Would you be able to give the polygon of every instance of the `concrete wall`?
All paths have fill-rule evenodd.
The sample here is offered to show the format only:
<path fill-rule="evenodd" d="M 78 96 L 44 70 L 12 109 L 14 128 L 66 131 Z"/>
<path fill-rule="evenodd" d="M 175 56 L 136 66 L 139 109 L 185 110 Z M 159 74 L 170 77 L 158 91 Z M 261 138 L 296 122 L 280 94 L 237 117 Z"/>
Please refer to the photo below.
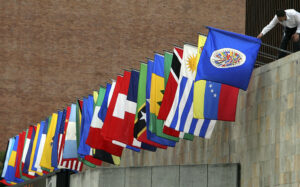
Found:
<path fill-rule="evenodd" d="M 225 187 L 239 187 L 239 168 L 238 164 L 222 164 L 220 165 L 197 165 L 175 166 L 155 166 L 149 167 L 105 168 L 91 169 L 79 174 L 74 174 L 70 176 L 70 186 L 75 187 L 83 187 L 87 186 L 92 187 L 122 187 L 120 186 L 129 187 L 141 187 L 139 186 L 148 187 Z"/>
<path fill-rule="evenodd" d="M 247 93 L 246 91 L 240 91 L 237 108 L 236 123 L 222 122 L 217 122 L 216 127 L 212 135 L 211 139 L 207 140 L 195 137 L 193 141 L 182 140 L 177 144 L 175 148 L 169 148 L 166 150 L 158 150 L 155 153 L 143 151 L 139 153 L 127 150 L 123 153 L 120 165 L 124 167 L 141 166 L 174 165 L 205 164 L 228 163 L 241 163 L 241 185 L 246 187 L 251 186 L 255 187 L 260 186 L 294 186 L 300 183 L 300 109 L 300 69 L 299 61 L 300 59 L 300 52 L 299 52 L 254 70 Z M 107 163 L 103 166 L 109 166 Z"/>
<path fill-rule="evenodd" d="M 44 1 L 22 0 L 0 0 L 0 117 L 1 121 L 0 128 L 0 150 L 4 150 L 8 139 L 26 128 L 31 124 L 39 122 L 52 113 L 69 105 L 77 99 L 88 95 L 111 79 L 116 78 L 118 73 L 123 73 L 122 69 L 138 68 L 141 60 L 146 61 L 145 57 L 153 57 L 153 51 L 172 50 L 174 42 L 181 46 L 183 41 L 197 43 L 197 32 L 207 32 L 203 25 L 209 25 L 241 33 L 245 33 L 245 8 L 246 0 L 142 0 L 58 0 Z"/>

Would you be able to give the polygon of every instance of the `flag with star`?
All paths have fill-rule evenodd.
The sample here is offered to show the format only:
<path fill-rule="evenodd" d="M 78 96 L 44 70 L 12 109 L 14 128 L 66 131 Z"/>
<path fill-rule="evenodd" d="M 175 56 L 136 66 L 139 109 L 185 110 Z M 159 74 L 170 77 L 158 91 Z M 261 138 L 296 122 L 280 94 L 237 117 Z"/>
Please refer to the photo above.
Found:
<path fill-rule="evenodd" d="M 205 119 L 204 120 L 200 119 L 193 118 L 193 91 L 194 79 L 196 71 L 197 63 L 196 59 L 197 55 L 197 47 L 193 46 L 189 44 L 185 44 L 183 52 L 183 59 L 181 67 L 180 74 L 179 82 L 172 107 L 166 121 L 164 125 L 173 129 L 183 132 L 196 135 L 201 137 L 208 138 L 208 136 L 204 136 L 199 132 L 204 125 L 213 129 L 216 122 Z M 202 46 L 205 44 L 203 42 Z"/>
<path fill-rule="evenodd" d="M 194 83 L 194 112 L 193 114 L 194 118 L 203 119 L 219 120 L 228 121 L 235 121 L 236 109 L 237 102 L 238 98 L 239 89 L 228 85 L 214 82 L 213 81 L 199 80 Z M 205 40 L 204 36 L 199 35 L 198 45 L 197 62 L 199 62 L 200 57 L 202 50 L 202 46 L 203 40 Z"/>
<path fill-rule="evenodd" d="M 117 103 L 114 110 L 118 110 L 119 111 L 115 113 L 121 114 L 124 113 L 122 117 L 123 118 L 122 122 L 117 125 L 115 123 L 112 127 L 116 130 L 112 131 L 114 135 L 113 136 L 114 138 L 113 143 L 114 143 L 123 147 L 136 151 L 140 151 L 141 146 L 141 142 L 140 142 L 134 138 L 133 133 L 133 129 L 134 121 L 136 110 L 136 106 L 137 94 L 139 78 L 139 72 L 134 70 L 130 71 L 130 76 L 129 83 L 125 76 L 129 76 L 124 73 L 123 83 L 122 86 L 126 88 L 128 84 L 127 94 L 126 91 L 123 93 L 126 93 L 126 97 L 122 97 L 118 96 Z M 123 100 L 124 107 L 121 107 L 121 103 Z"/>
<path fill-rule="evenodd" d="M 161 120 L 166 120 L 167 117 L 170 111 L 172 104 L 173 104 L 176 91 L 178 85 L 178 81 L 180 73 L 181 61 L 182 61 L 183 49 L 176 47 L 175 47 L 172 54 L 165 52 L 164 71 L 165 89 L 159 112 L 157 118 Z M 168 135 L 172 137 L 176 137 L 183 138 L 189 140 L 193 140 L 193 136 L 186 133 L 181 132 L 171 128 L 164 126 L 157 125 L 157 130 L 158 132 L 162 131 L 162 134 Z"/>
<path fill-rule="evenodd" d="M 163 128 L 164 120 L 157 119 L 158 114 L 159 112 L 163 97 L 165 88 L 165 84 L 164 69 L 165 71 L 164 65 L 165 60 L 164 56 L 159 54 L 155 54 L 154 57 L 154 65 L 151 80 L 150 101 L 150 121 L 149 130 L 154 133 L 158 136 L 164 138 L 175 141 L 179 141 L 178 137 L 171 136 L 163 133 Z"/>
<path fill-rule="evenodd" d="M 147 72 L 147 68 L 148 64 L 142 63 L 140 65 L 140 71 L 138 87 L 137 106 L 137 112 L 136 110 L 134 129 L 134 137 L 143 143 L 141 145 L 145 144 L 153 146 L 164 149 L 168 147 L 152 141 L 147 138 L 146 113 L 146 92 Z"/>
<path fill-rule="evenodd" d="M 173 54 L 169 52 L 165 52 L 164 57 L 164 80 L 165 84 L 164 85 L 164 89 L 163 94 L 164 92 L 163 98 L 161 102 L 161 107 L 162 107 L 165 96 L 166 94 L 166 99 L 168 96 L 169 98 L 171 93 L 167 91 L 167 86 L 169 78 L 173 74 L 170 74 L 173 69 L 172 70 L 173 57 L 178 60 L 176 56 Z M 162 124 L 160 124 L 156 126 L 156 131 L 159 133 L 158 136 L 163 136 L 168 135 L 172 137 L 176 137 L 181 138 L 188 140 L 193 140 L 194 136 L 190 134 L 181 132 L 167 127 Z M 173 84 L 174 82 L 176 86 L 177 85 L 176 82 L 169 81 L 171 82 L 170 85 L 175 85 Z M 158 115 L 159 117 L 161 108 L 160 108 Z M 166 117 L 165 119 L 162 119 L 165 121 Z M 170 101 L 169 101 L 169 102 L 173 103 Z"/>
<path fill-rule="evenodd" d="M 155 62 L 149 59 L 148 62 L 147 74 L 146 91 L 146 116 L 147 134 L 147 138 L 150 139 L 150 140 L 160 144 L 173 147 L 176 145 L 176 141 L 168 140 L 168 139 L 157 136 L 156 134 L 151 132 L 150 128 L 151 120 L 150 107 L 151 107 L 150 103 L 151 87 L 152 79 L 151 79 L 154 68 L 154 64 Z"/>

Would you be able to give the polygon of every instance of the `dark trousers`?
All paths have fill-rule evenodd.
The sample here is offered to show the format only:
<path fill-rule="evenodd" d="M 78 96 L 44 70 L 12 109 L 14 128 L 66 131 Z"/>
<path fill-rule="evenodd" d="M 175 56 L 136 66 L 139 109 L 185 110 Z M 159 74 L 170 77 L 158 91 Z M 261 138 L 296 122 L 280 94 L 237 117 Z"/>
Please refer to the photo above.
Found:
<path fill-rule="evenodd" d="M 286 50 L 287 48 L 288 43 L 294 33 L 296 32 L 297 28 L 298 27 L 292 28 L 285 27 L 284 32 L 284 33 L 280 46 L 280 48 Z M 295 52 L 300 50 L 300 40 L 297 42 L 293 42 L 293 51 Z M 287 55 L 285 52 L 279 51 L 278 58 L 281 58 Z"/>

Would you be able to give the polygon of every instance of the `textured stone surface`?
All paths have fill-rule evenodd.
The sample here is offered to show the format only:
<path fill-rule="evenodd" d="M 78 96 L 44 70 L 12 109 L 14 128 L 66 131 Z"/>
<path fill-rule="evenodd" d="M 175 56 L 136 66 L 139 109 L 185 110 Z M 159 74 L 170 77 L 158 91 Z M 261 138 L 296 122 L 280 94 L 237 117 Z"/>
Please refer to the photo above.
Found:
<path fill-rule="evenodd" d="M 126 168 L 125 173 L 125 185 L 123 186 L 128 187 L 141 187 L 139 186 L 147 187 L 151 187 L 152 182 L 151 181 L 151 167 L 135 167 L 133 168 Z"/>
<path fill-rule="evenodd" d="M 181 187 L 188 186 L 190 187 L 207 186 L 208 172 L 208 166 L 206 165 L 198 165 L 194 166 L 180 166 L 180 185 Z"/>
<path fill-rule="evenodd" d="M 204 165 L 166 166 L 136 167 L 104 168 L 105 167 L 89 170 L 81 173 L 70 175 L 70 186 L 74 187 L 97 186 L 105 186 L 117 187 L 122 186 L 127 187 L 138 187 L 142 186 L 149 187 L 222 187 L 226 186 L 235 187 L 239 187 L 239 164 L 216 164 L 210 165 L 202 164 Z"/>

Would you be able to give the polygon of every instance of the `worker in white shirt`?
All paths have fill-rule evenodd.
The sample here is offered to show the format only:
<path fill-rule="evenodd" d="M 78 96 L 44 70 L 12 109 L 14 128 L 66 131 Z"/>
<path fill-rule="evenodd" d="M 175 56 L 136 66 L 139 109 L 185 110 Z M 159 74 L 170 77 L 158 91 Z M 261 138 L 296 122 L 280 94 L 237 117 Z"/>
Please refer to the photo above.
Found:
<path fill-rule="evenodd" d="M 279 23 L 284 26 L 284 33 L 280 46 L 280 48 L 286 50 L 289 40 L 292 38 L 294 46 L 293 45 L 294 52 L 300 50 L 299 38 L 300 30 L 300 13 L 293 9 L 289 9 L 285 10 L 278 10 L 276 11 L 276 15 L 274 17 L 268 25 L 264 27 L 260 34 L 256 38 L 261 38 L 268 32 L 275 27 L 277 23 Z M 286 53 L 279 51 L 278 58 L 282 58 L 282 57 L 286 56 Z"/>

